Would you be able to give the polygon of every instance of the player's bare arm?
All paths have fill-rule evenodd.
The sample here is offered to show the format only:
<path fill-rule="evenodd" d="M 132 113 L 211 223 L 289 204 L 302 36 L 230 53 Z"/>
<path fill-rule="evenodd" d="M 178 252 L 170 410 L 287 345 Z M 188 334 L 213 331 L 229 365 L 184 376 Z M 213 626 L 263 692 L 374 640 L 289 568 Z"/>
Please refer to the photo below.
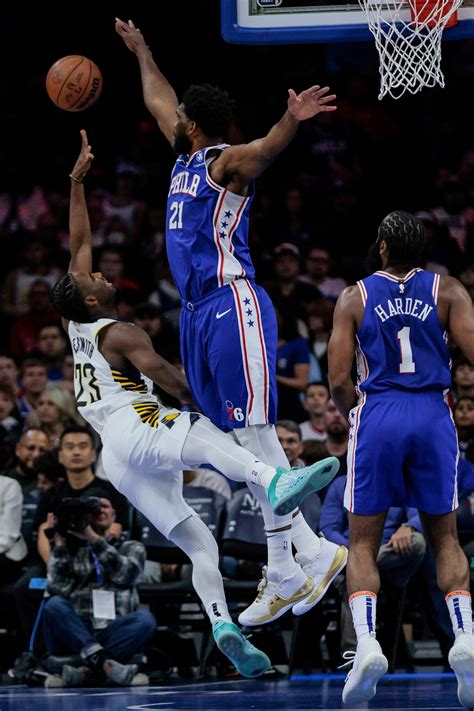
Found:
<path fill-rule="evenodd" d="M 140 31 L 130 19 L 128 23 L 116 18 L 115 29 L 126 45 L 137 57 L 140 69 L 144 100 L 149 111 L 157 121 L 160 129 L 168 141 L 173 145 L 174 139 L 173 131 L 176 118 L 176 110 L 178 106 L 177 96 L 173 88 L 158 68 L 148 47 Z"/>
<path fill-rule="evenodd" d="M 448 312 L 447 329 L 456 343 L 470 362 L 474 365 L 474 310 L 472 300 L 464 286 L 457 279 L 450 277 L 442 277 L 440 289 L 440 299 L 447 300 Z"/>
<path fill-rule="evenodd" d="M 321 112 L 333 111 L 337 108 L 333 103 L 336 97 L 334 94 L 328 94 L 329 88 L 315 85 L 297 95 L 292 89 L 289 90 L 288 109 L 278 123 L 273 126 L 265 137 L 246 144 L 231 147 L 222 153 L 210 166 L 211 177 L 220 185 L 224 185 L 234 192 L 239 193 L 246 187 L 251 180 L 257 178 L 289 144 L 296 134 L 300 122 L 313 117 Z"/>
<path fill-rule="evenodd" d="M 71 185 L 69 219 L 70 247 L 71 256 L 68 271 L 92 272 L 92 237 L 83 182 L 85 176 L 89 170 L 94 157 L 91 150 L 85 129 L 80 131 L 82 144 L 80 153 L 70 175 L 71 179 Z"/>
<path fill-rule="evenodd" d="M 100 348 L 102 354 L 110 364 L 120 369 L 125 366 L 125 359 L 131 362 L 137 369 L 170 394 L 185 402 L 192 402 L 192 396 L 186 379 L 182 373 L 174 366 L 157 354 L 154 349 L 150 338 L 143 330 L 133 324 L 123 323 L 114 323 L 105 330 L 101 339 Z"/>
<path fill-rule="evenodd" d="M 356 347 L 356 334 L 362 311 L 362 303 L 357 285 L 345 288 L 337 302 L 334 314 L 332 334 L 328 344 L 329 384 L 332 397 L 341 413 L 348 419 L 350 410 L 356 405 L 357 399 L 354 383 L 351 378 L 351 373 Z"/>

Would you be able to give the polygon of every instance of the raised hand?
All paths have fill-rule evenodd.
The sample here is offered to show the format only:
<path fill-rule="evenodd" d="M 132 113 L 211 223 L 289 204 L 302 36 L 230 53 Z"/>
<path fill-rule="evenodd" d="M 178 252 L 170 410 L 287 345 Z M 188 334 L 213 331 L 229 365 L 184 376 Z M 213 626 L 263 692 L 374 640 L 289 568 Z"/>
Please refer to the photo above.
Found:
<path fill-rule="evenodd" d="M 115 26 L 116 31 L 121 37 L 128 48 L 136 54 L 142 49 L 146 49 L 147 46 L 139 29 L 135 27 L 134 23 L 130 19 L 127 23 L 115 17 L 116 21 Z"/>
<path fill-rule="evenodd" d="M 315 85 L 297 95 L 292 89 L 289 89 L 288 107 L 288 111 L 299 121 L 305 120 L 314 116 L 321 112 L 333 111 L 338 108 L 334 105 L 330 105 L 336 98 L 335 94 L 327 95 L 329 87 L 320 88 L 320 85 Z"/>
<path fill-rule="evenodd" d="M 91 151 L 91 147 L 88 143 L 87 132 L 83 129 L 80 131 L 82 143 L 81 150 L 73 169 L 71 175 L 75 180 L 81 182 L 89 170 L 94 156 Z"/>

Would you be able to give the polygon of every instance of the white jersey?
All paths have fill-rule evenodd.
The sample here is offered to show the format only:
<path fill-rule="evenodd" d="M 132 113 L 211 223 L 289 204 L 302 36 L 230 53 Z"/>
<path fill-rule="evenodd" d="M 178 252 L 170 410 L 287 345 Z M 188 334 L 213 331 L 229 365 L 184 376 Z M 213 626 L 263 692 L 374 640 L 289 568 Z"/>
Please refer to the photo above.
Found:
<path fill-rule="evenodd" d="M 73 351 L 75 371 L 74 384 L 77 408 L 86 421 L 97 431 L 100 435 L 111 413 L 130 404 L 136 411 L 144 422 L 156 428 L 161 407 L 153 391 L 153 382 L 130 363 L 126 370 L 121 371 L 113 368 L 100 352 L 98 345 L 98 333 L 105 327 L 117 321 L 114 319 L 102 318 L 92 323 L 69 322 L 68 333 Z"/>

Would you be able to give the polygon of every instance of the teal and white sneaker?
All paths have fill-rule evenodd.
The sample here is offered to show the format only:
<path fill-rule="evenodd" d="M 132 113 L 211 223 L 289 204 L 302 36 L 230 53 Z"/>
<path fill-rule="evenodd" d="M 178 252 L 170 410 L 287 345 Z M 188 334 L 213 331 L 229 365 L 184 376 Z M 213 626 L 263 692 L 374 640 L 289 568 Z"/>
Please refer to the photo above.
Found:
<path fill-rule="evenodd" d="M 232 663 L 241 675 L 249 678 L 260 676 L 270 669 L 271 663 L 266 654 L 259 650 L 248 641 L 236 624 L 224 621 L 219 621 L 213 624 L 213 634 L 215 642 L 220 650 Z"/>
<path fill-rule="evenodd" d="M 330 483 L 337 473 L 340 466 L 339 460 L 335 457 L 331 456 L 306 467 L 287 470 L 279 466 L 267 490 L 267 497 L 276 515 L 282 516 L 296 509 L 310 493 L 319 491 Z"/>

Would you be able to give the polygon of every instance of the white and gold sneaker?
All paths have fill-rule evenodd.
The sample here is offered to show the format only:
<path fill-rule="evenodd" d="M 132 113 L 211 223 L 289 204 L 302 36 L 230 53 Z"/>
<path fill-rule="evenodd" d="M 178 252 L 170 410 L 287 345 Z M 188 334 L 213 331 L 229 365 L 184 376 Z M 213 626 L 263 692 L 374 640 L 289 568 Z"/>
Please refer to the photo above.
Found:
<path fill-rule="evenodd" d="M 303 600 L 312 593 L 314 586 L 313 580 L 306 575 L 301 566 L 297 565 L 294 574 L 290 577 L 281 579 L 277 573 L 273 574 L 265 566 L 262 571 L 262 578 L 258 586 L 257 596 L 253 603 L 239 615 L 238 622 L 244 626 L 255 626 L 269 623 L 277 619 L 299 602 Z"/>
<path fill-rule="evenodd" d="M 312 593 L 303 600 L 294 605 L 293 609 L 293 613 L 298 616 L 307 612 L 321 600 L 333 580 L 343 569 L 347 563 L 348 551 L 346 547 L 329 541 L 324 538 L 320 538 L 320 551 L 316 557 L 307 562 L 303 562 L 297 553 L 296 560 L 302 565 L 303 569 L 307 576 L 313 579 L 314 587 Z"/>

